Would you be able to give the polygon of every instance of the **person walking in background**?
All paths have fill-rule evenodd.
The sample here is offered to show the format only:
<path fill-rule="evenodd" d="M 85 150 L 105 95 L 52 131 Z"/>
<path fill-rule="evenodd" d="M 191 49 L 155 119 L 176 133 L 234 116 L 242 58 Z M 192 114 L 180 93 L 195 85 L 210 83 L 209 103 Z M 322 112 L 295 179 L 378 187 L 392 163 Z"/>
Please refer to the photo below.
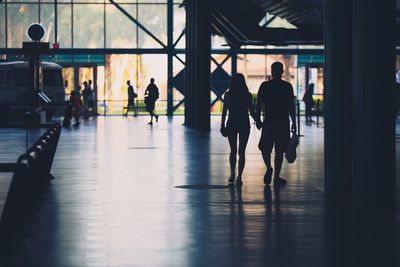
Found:
<path fill-rule="evenodd" d="M 145 91 L 145 98 L 146 110 L 150 113 L 151 119 L 149 123 L 147 124 L 152 125 L 153 123 L 153 117 L 155 117 L 157 123 L 158 121 L 158 117 L 159 117 L 154 111 L 155 107 L 155 103 L 159 97 L 159 92 L 158 88 L 155 84 L 154 82 L 155 82 L 154 78 L 151 78 L 150 83 L 147 87 Z"/>
<path fill-rule="evenodd" d="M 134 89 L 132 85 L 130 84 L 130 80 L 127 81 L 128 89 L 128 104 L 126 108 L 126 113 L 122 114 L 125 116 L 127 116 L 130 109 L 132 108 L 134 112 L 134 116 L 138 115 L 135 107 L 134 99 L 138 96 L 137 95 L 134 91 Z"/>
<path fill-rule="evenodd" d="M 95 98 L 94 91 L 92 84 L 92 80 L 89 80 L 88 83 L 88 87 L 90 94 L 88 96 L 88 117 L 93 116 L 95 110 L 94 107 L 94 102 Z"/>
<path fill-rule="evenodd" d="M 315 105 L 315 102 L 313 98 L 314 90 L 314 85 L 315 84 L 311 83 L 306 90 L 306 91 L 303 97 L 303 100 L 305 104 L 305 111 L 306 123 L 310 123 L 314 122 L 312 119 L 312 109 Z"/>
<path fill-rule="evenodd" d="M 275 147 L 275 155 L 274 166 L 275 170 L 274 177 L 274 186 L 284 186 L 287 182 L 280 177 L 280 173 L 283 161 L 283 155 L 287 148 L 290 139 L 289 118 L 289 113 L 291 118 L 292 124 L 291 130 L 296 132 L 297 127 L 296 123 L 293 87 L 289 82 L 282 80 L 283 68 L 283 64 L 279 62 L 274 62 L 271 66 L 272 80 L 263 82 L 260 87 L 258 93 L 256 112 L 259 120 L 262 108 L 265 111 L 261 137 L 259 145 L 267 170 L 264 179 L 264 185 L 270 185 L 273 172 L 271 164 L 271 155 L 273 147 Z"/>
<path fill-rule="evenodd" d="M 88 104 L 89 97 L 91 93 L 91 89 L 90 89 L 87 81 L 85 81 L 83 82 L 82 99 L 82 112 L 83 118 L 87 119 L 89 115 Z"/>
<path fill-rule="evenodd" d="M 236 185 L 242 185 L 242 176 L 245 164 L 245 152 L 250 132 L 250 128 L 249 111 L 253 118 L 257 123 L 257 127 L 261 127 L 261 121 L 257 117 L 253 106 L 252 95 L 250 94 L 243 75 L 239 73 L 232 77 L 231 83 L 228 91 L 225 93 L 224 98 L 221 125 L 221 132 L 223 135 L 228 137 L 230 148 L 230 157 L 229 155 L 230 169 L 231 174 L 227 183 L 232 184 L 235 180 L 236 159 L 237 151 L 239 155 L 238 174 L 236 180 Z M 227 112 L 229 112 L 229 116 L 225 127 L 225 123 Z M 237 142 L 239 136 L 239 147 Z"/>
<path fill-rule="evenodd" d="M 76 122 L 72 125 L 75 126 L 79 126 L 80 124 L 79 120 L 81 113 L 81 102 L 79 96 L 78 98 L 77 90 L 76 92 L 75 90 L 71 92 L 70 101 L 71 105 L 72 103 L 73 110 L 73 114 L 75 121 Z"/>

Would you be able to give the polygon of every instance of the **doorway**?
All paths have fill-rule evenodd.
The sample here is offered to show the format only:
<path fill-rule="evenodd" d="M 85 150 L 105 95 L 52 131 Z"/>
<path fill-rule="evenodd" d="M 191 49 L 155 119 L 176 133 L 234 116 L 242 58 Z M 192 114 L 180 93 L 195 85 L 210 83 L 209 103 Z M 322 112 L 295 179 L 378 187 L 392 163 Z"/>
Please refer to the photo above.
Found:
<path fill-rule="evenodd" d="M 314 95 L 321 97 L 323 96 L 324 84 L 324 65 L 319 63 L 313 63 L 311 64 L 306 64 L 305 67 L 305 88 L 308 88 L 309 84 L 313 83 L 315 87 L 314 88 Z"/>
<path fill-rule="evenodd" d="M 97 74 L 97 64 L 85 64 L 73 63 L 69 64 L 62 64 L 63 69 L 62 70 L 64 81 L 65 94 L 68 100 L 72 90 L 76 88 L 80 87 L 82 92 L 82 86 L 83 82 L 91 80 L 93 82 L 92 87 L 94 94 L 94 106 L 93 114 L 98 114 L 97 100 L 98 98 Z"/>

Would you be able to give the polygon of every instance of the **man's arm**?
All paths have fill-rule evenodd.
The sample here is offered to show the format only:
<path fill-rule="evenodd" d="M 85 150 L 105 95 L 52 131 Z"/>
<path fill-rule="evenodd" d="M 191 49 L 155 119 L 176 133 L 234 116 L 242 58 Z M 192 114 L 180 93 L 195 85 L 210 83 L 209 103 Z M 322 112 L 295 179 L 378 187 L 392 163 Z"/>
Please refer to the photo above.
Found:
<path fill-rule="evenodd" d="M 257 95 L 256 112 L 257 120 L 260 121 L 261 111 L 264 104 L 263 101 L 262 90 L 263 92 L 263 83 L 262 83 L 259 88 Z"/>

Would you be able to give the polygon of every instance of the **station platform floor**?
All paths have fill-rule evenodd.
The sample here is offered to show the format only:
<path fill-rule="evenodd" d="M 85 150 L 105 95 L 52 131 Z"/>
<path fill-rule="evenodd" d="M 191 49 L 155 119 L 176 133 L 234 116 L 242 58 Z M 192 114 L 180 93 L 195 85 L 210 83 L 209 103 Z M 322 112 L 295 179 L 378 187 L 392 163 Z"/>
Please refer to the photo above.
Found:
<path fill-rule="evenodd" d="M 33 216 L 25 222 L 8 245 L 9 251 L 0 258 L 0 266 L 80 267 L 93 266 L 116 266 L 120 267 L 139 266 L 312 266 L 400 266 L 400 211 L 395 218 L 376 214 L 357 214 L 343 207 L 326 209 L 324 202 L 323 127 L 301 125 L 303 136 L 298 149 L 298 160 L 293 164 L 284 163 L 281 176 L 288 179 L 288 185 L 279 190 L 264 186 L 262 181 L 265 169 L 257 144 L 260 133 L 252 126 L 247 152 L 243 188 L 228 187 L 226 182 L 229 175 L 229 142 L 219 134 L 219 117 L 212 117 L 212 132 L 204 136 L 183 126 L 183 117 L 162 118 L 152 126 L 147 125 L 148 117 L 99 117 L 85 121 L 77 128 L 63 129 L 52 170 L 53 179 L 37 205 Z M 26 132 L 22 129 L 0 129 L 0 162 L 13 162 L 25 149 Z M 40 135 L 41 130 L 31 130 L 28 137 L 28 145 Z M 400 166 L 400 139 L 397 135 L 397 162 Z"/>

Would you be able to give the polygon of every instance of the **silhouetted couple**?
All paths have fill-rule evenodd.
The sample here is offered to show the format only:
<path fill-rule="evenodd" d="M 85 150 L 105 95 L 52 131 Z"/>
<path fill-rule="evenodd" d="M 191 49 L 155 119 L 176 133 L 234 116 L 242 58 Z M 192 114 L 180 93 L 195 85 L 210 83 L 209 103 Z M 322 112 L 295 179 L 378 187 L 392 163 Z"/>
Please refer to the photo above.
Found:
<path fill-rule="evenodd" d="M 243 75 L 237 74 L 233 76 L 229 90 L 225 93 L 221 126 L 221 133 L 228 138 L 231 150 L 229 159 L 230 163 L 231 174 L 228 181 L 230 184 L 235 182 L 236 155 L 239 154 L 238 176 L 236 178 L 236 185 L 242 185 L 242 176 L 245 164 L 245 152 L 250 132 L 250 128 L 249 111 L 256 124 L 258 129 L 262 128 L 262 132 L 258 147 L 261 151 L 267 169 L 264 179 L 264 184 L 269 185 L 274 174 L 274 185 L 281 186 L 285 185 L 287 181 L 280 177 L 280 173 L 283 161 L 283 156 L 289 143 L 290 135 L 290 130 L 296 132 L 295 110 L 293 89 L 290 83 L 282 80 L 283 66 L 281 62 L 276 62 L 271 65 L 272 73 L 272 80 L 263 82 L 260 87 L 257 96 L 257 102 L 256 111 L 254 108 L 251 94 L 250 94 Z M 271 155 L 273 147 L 275 147 L 275 153 L 274 170 L 271 164 Z M 225 122 L 227 111 L 230 113 L 225 127 Z M 291 118 L 292 124 L 291 130 L 289 126 L 289 113 Z M 264 118 L 261 122 L 261 111 L 264 110 Z M 239 138 L 239 144 L 236 142 Z"/>

